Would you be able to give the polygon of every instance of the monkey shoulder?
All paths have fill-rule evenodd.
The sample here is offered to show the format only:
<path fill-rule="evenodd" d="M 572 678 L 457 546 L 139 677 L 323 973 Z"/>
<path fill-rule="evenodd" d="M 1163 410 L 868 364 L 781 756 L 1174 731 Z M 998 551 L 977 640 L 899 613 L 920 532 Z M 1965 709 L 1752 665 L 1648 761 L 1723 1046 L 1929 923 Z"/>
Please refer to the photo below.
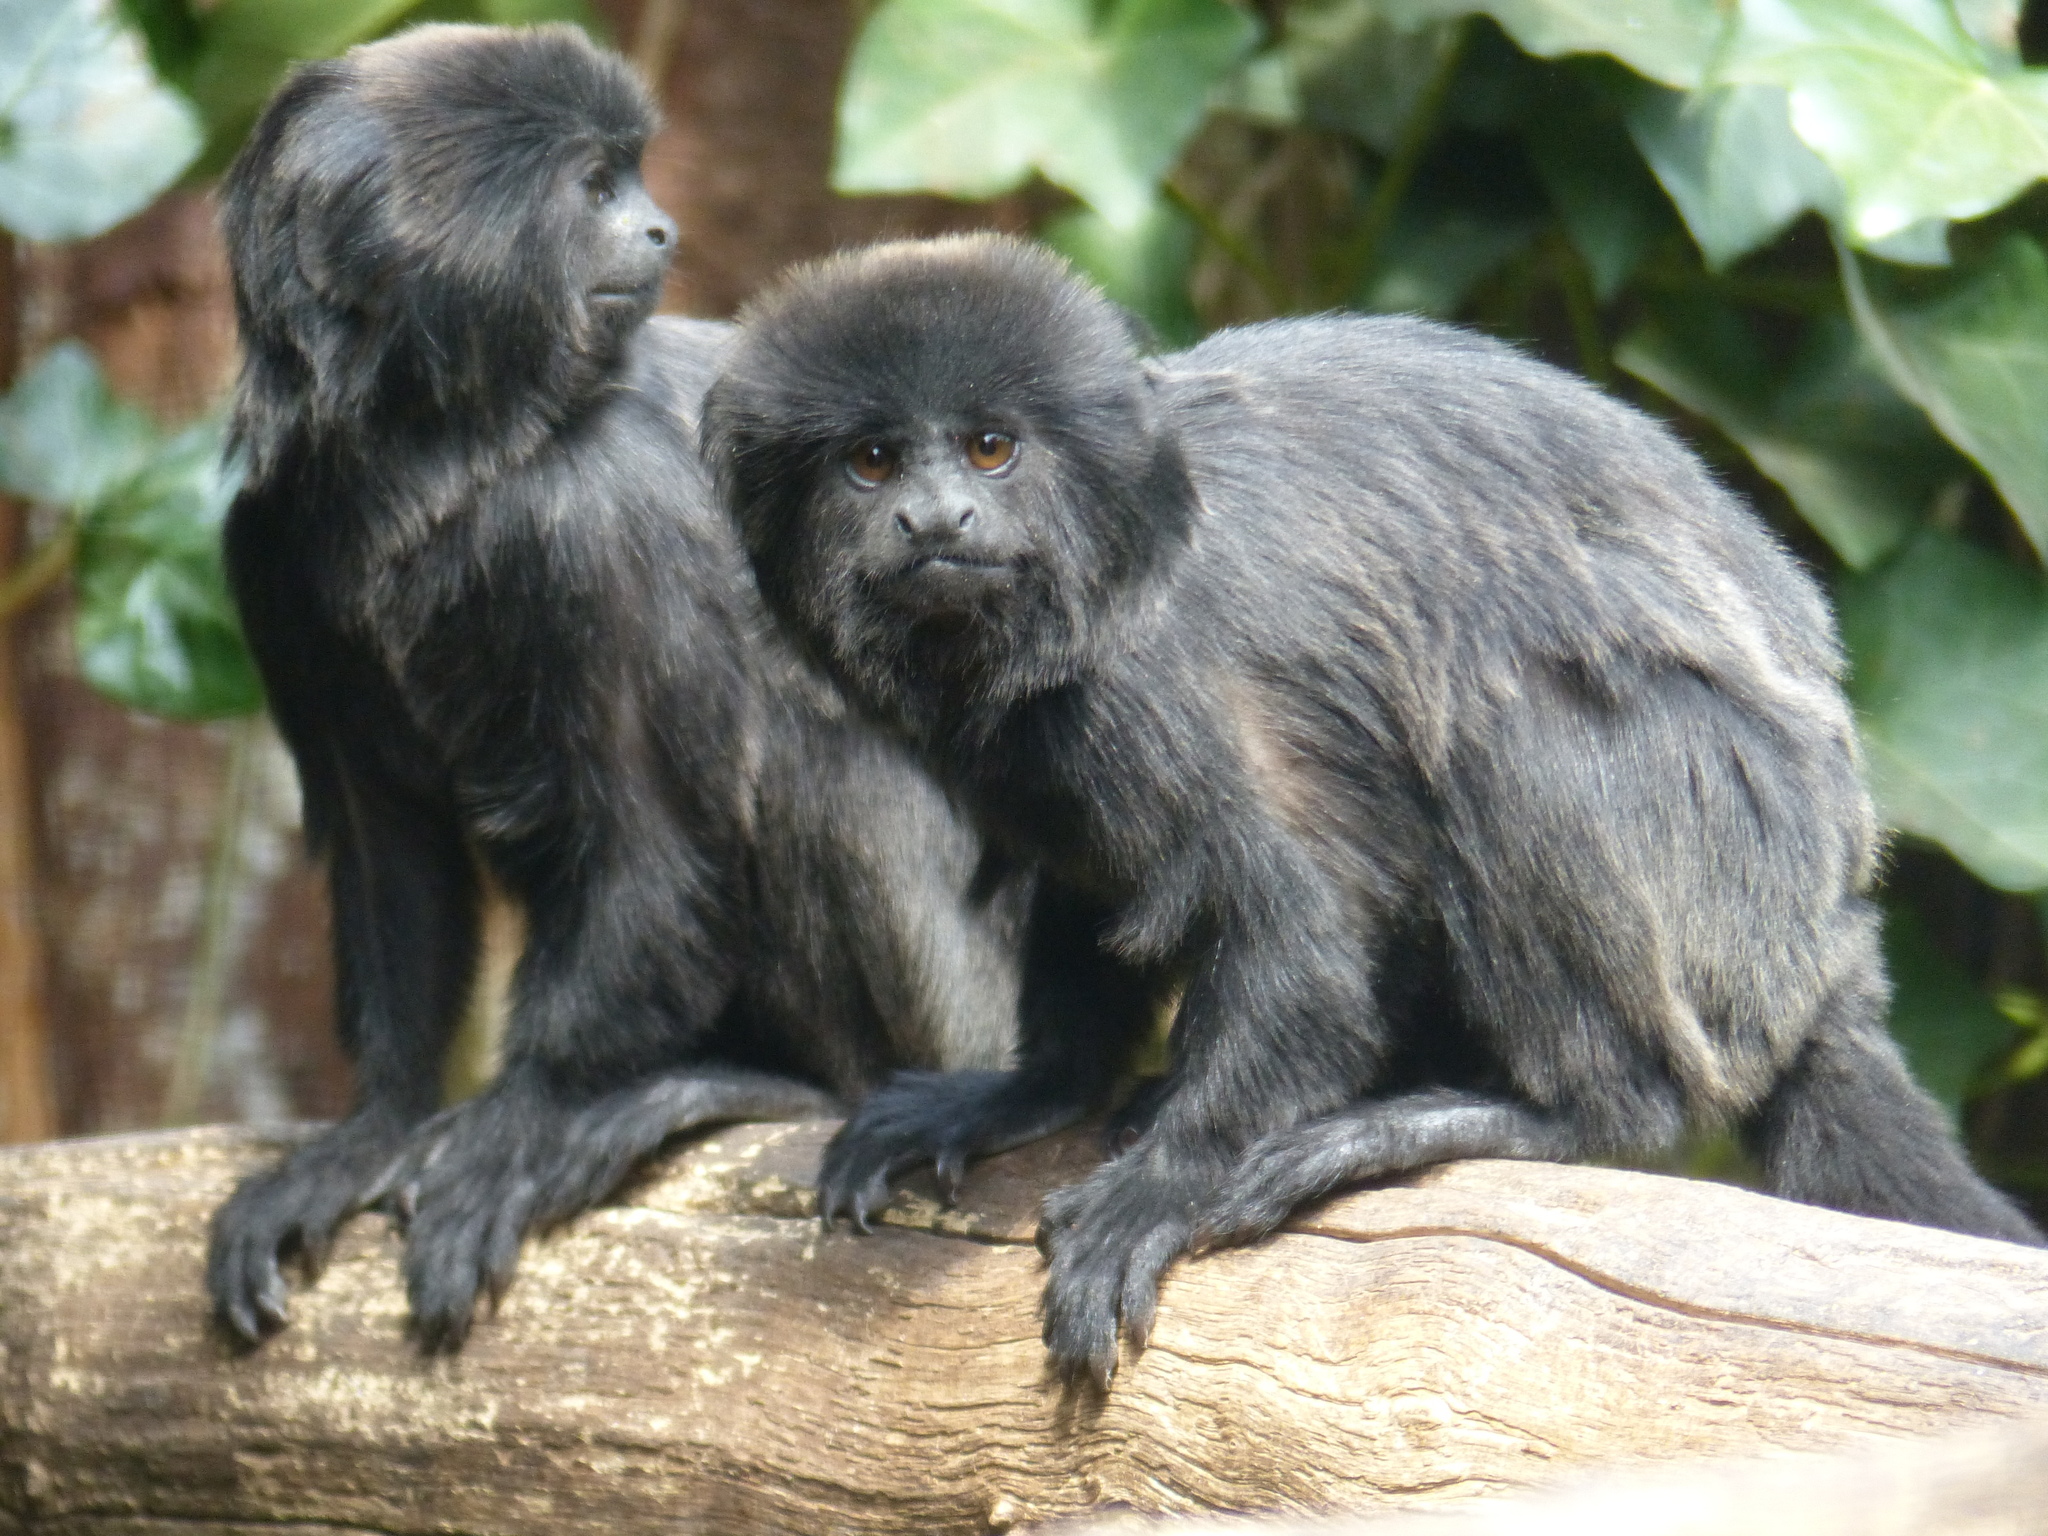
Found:
<path fill-rule="evenodd" d="M 636 388 L 661 401 L 681 417 L 694 441 L 704 398 L 716 377 L 736 330 L 730 323 L 661 314 L 651 318 L 631 340 L 622 373 Z"/>

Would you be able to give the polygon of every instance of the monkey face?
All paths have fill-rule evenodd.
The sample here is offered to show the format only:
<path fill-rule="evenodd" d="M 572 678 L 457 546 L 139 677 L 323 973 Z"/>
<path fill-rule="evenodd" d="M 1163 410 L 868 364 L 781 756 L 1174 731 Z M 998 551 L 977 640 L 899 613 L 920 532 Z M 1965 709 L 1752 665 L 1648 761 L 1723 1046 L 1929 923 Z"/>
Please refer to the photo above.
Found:
<path fill-rule="evenodd" d="M 812 520 L 842 525 L 840 560 L 849 565 L 856 580 L 909 620 L 981 614 L 993 620 L 1025 588 L 1036 553 L 1029 538 L 1033 496 L 1045 494 L 1041 480 L 1050 466 L 1048 449 L 1006 425 L 914 421 L 895 424 L 890 434 L 863 436 L 838 454 L 838 474 L 825 465 L 814 484 Z"/>
<path fill-rule="evenodd" d="M 566 246 L 577 266 L 571 292 L 580 294 L 596 348 L 610 350 L 649 315 L 657 304 L 675 242 L 676 226 L 644 189 L 636 152 L 630 160 L 618 153 L 594 155 L 571 187 L 558 188 L 555 195 L 568 202 Z"/>
<path fill-rule="evenodd" d="M 1157 430 L 1157 406 L 1127 318 L 1043 249 L 994 237 L 877 246 L 797 271 L 743 314 L 740 336 L 706 404 L 706 444 L 768 600 L 834 668 L 873 694 L 893 691 L 880 672 L 963 677 L 985 693 L 998 673 L 1022 671 L 1041 686 L 1072 666 L 1090 625 L 1146 568 L 1161 546 L 1183 538 L 1191 499 L 1174 442 Z"/>

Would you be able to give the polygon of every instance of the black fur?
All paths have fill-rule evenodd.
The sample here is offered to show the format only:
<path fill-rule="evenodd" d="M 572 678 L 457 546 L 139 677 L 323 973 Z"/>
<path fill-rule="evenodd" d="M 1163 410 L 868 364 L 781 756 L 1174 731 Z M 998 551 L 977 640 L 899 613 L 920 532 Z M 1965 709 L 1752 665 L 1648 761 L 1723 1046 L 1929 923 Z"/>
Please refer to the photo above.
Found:
<path fill-rule="evenodd" d="M 674 234 L 638 178 L 652 108 L 624 65 L 567 29 L 423 28 L 298 71 L 268 108 L 227 181 L 224 211 L 245 354 L 234 429 L 251 474 L 227 524 L 227 563 L 246 629 L 301 776 L 309 841 L 331 867 L 340 1032 L 358 1067 L 359 1106 L 345 1122 L 237 1191 L 215 1220 L 208 1277 L 222 1319 L 252 1342 L 285 1320 L 281 1255 L 317 1265 L 339 1221 L 384 1189 L 409 1210 L 406 1275 L 418 1333 L 429 1349 L 460 1345 L 479 1290 L 501 1291 L 525 1233 L 586 1208 L 668 1134 L 721 1121 L 825 1113 L 896 1066 L 1001 1066 L 1013 1033 L 1022 889 L 985 878 L 978 841 L 903 747 L 847 716 L 835 693 L 774 641 L 736 542 L 699 464 L 693 416 L 729 327 L 650 318 Z M 529 938 L 513 979 L 502 1074 L 485 1093 L 414 1132 L 438 1106 L 441 1061 L 477 966 L 479 861 L 523 909 Z"/>
<path fill-rule="evenodd" d="M 1107 950 L 1158 986 L 1183 986 L 1168 1078 L 1132 1113 L 1129 1151 L 1046 1203 L 1045 1338 L 1061 1368 L 1110 1374 L 1121 1324 L 1141 1344 L 1162 1266 L 1193 1243 L 1247 1240 L 1339 1185 L 1455 1156 L 1576 1157 L 1666 1148 L 1690 1126 L 1738 1124 L 1781 1194 L 2030 1243 L 2039 1234 L 1969 1169 L 1939 1108 L 1909 1080 L 1887 1035 L 1877 916 L 1865 897 L 1878 847 L 1826 607 L 1789 557 L 1665 430 L 1586 385 L 1489 340 L 1415 319 L 1327 317 L 1239 328 L 1152 364 L 1136 356 L 1119 314 L 1042 251 L 971 238 L 871 249 L 803 270 L 754 305 L 707 403 L 706 443 L 770 604 L 837 677 L 915 743 L 1000 843 L 1043 862 L 1042 908 L 1075 891 L 1104 910 Z M 959 1160 L 1097 1103 L 1125 1038 L 1029 1011 L 1016 1075 L 901 1078 L 860 1111 L 827 1153 L 823 1209 L 863 1219 L 904 1165 Z"/>

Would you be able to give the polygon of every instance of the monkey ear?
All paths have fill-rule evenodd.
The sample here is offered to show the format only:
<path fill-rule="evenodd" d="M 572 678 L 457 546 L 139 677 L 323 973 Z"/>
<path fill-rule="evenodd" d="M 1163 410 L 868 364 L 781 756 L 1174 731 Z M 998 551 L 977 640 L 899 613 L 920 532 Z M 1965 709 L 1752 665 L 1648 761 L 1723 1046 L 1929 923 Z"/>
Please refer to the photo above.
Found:
<path fill-rule="evenodd" d="M 1123 327 L 1126 339 L 1133 350 L 1143 358 L 1159 351 L 1159 337 L 1150 323 L 1134 311 L 1120 304 L 1110 305 Z"/>

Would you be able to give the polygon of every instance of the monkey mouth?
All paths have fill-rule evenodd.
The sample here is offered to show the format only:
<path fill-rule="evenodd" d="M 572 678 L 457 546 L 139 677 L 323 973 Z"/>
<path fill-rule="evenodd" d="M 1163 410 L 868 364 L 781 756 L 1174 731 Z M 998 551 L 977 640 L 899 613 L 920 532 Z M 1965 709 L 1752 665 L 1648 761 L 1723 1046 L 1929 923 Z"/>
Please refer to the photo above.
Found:
<path fill-rule="evenodd" d="M 969 612 L 982 606 L 989 599 L 1009 592 L 1017 575 L 1015 561 L 990 554 L 965 551 L 943 551 L 929 554 L 900 569 L 893 584 L 898 604 L 907 609 L 928 615 Z"/>

